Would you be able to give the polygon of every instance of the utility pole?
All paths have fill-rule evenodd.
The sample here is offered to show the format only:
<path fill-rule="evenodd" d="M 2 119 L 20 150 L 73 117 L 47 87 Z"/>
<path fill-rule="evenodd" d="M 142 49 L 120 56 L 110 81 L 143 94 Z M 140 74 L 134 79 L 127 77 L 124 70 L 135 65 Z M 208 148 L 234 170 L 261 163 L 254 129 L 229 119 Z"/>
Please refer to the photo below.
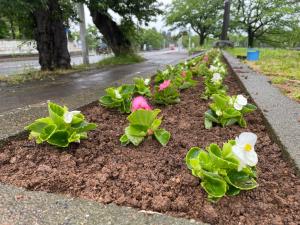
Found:
<path fill-rule="evenodd" d="M 221 40 L 228 40 L 228 33 L 230 18 L 230 0 L 224 0 L 224 10 L 223 25 L 222 29 Z"/>
<path fill-rule="evenodd" d="M 83 59 L 83 63 L 85 64 L 89 64 L 89 53 L 87 44 L 86 33 L 86 27 L 85 18 L 84 5 L 80 3 L 79 5 L 78 3 L 78 10 L 80 22 L 80 34 L 82 53 Z"/>
<path fill-rule="evenodd" d="M 191 49 L 191 29 L 189 26 L 188 34 L 189 40 L 189 42 L 188 47 L 190 51 Z"/>

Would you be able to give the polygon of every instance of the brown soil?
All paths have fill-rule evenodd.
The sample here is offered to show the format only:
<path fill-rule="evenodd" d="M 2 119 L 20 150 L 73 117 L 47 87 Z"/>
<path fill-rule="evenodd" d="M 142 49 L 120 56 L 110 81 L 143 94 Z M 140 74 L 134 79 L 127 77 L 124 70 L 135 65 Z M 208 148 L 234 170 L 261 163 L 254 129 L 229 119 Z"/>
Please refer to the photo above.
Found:
<path fill-rule="evenodd" d="M 90 133 L 88 140 L 83 141 L 80 145 L 75 144 L 65 151 L 57 149 L 46 144 L 37 146 L 33 141 L 23 140 L 13 140 L 0 149 L 0 182 L 27 188 L 27 189 L 59 193 L 92 200 L 104 203 L 114 203 L 146 210 L 152 210 L 180 217 L 192 218 L 213 224 L 300 224 L 300 181 L 289 163 L 284 160 L 279 146 L 271 141 L 261 115 L 258 111 L 246 117 L 248 128 L 244 130 L 238 126 L 233 126 L 225 128 L 217 127 L 210 130 L 204 130 L 203 117 L 204 113 L 207 109 L 207 102 L 198 98 L 203 90 L 203 86 L 200 81 L 198 86 L 183 92 L 181 98 L 181 103 L 173 106 L 161 107 L 164 118 L 163 127 L 172 133 L 172 137 L 167 147 L 161 147 L 156 140 L 147 140 L 138 147 L 129 146 L 125 147 L 120 146 L 119 138 L 127 124 L 126 116 L 114 111 L 105 109 L 97 105 L 91 106 L 83 111 L 88 120 L 98 124 L 97 130 Z M 258 182 L 260 186 L 255 190 L 244 192 L 234 197 L 226 197 L 214 204 L 207 201 L 207 195 L 199 186 L 199 180 L 191 175 L 184 162 L 184 158 L 190 147 L 197 146 L 204 147 L 213 142 L 220 144 L 239 135 L 243 131 L 252 131 L 258 135 L 258 142 L 256 148 L 259 156 L 258 171 L 259 175 Z M 228 77 L 226 82 L 230 89 L 231 94 L 242 93 L 234 77 Z"/>

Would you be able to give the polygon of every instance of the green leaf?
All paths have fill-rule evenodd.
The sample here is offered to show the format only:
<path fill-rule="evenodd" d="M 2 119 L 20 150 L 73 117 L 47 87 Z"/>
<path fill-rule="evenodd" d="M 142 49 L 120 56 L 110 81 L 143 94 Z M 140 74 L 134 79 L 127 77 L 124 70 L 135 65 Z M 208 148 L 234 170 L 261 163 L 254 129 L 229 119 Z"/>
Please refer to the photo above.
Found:
<path fill-rule="evenodd" d="M 138 146 L 144 139 L 144 137 L 133 136 L 126 134 L 126 135 L 128 139 L 133 145 Z"/>
<path fill-rule="evenodd" d="M 241 117 L 238 122 L 240 126 L 244 128 L 247 127 L 247 123 L 245 119 L 242 117 Z"/>
<path fill-rule="evenodd" d="M 229 187 L 226 193 L 226 195 L 230 196 L 234 196 L 239 194 L 240 193 L 240 189 L 237 188 L 231 185 L 228 185 Z"/>
<path fill-rule="evenodd" d="M 213 110 L 209 110 L 205 112 L 205 118 L 206 118 L 210 121 L 217 123 L 219 123 L 218 119 L 215 117 L 213 112 L 211 111 Z"/>
<path fill-rule="evenodd" d="M 128 120 L 133 126 L 134 124 L 143 126 L 148 127 L 150 127 L 152 124 L 154 120 L 161 111 L 162 110 L 157 109 L 153 110 L 138 110 L 134 112 L 127 117 Z"/>
<path fill-rule="evenodd" d="M 227 173 L 226 181 L 233 186 L 242 190 L 248 190 L 256 188 L 258 185 L 256 181 L 246 173 L 247 172 L 241 171 L 232 170 Z"/>
<path fill-rule="evenodd" d="M 64 108 L 54 103 L 50 102 L 48 104 L 48 109 L 50 118 L 52 119 L 57 126 L 59 128 L 63 127 L 65 123 L 63 118 L 64 114 L 67 110 Z"/>
<path fill-rule="evenodd" d="M 67 147 L 69 144 L 69 140 L 68 142 L 69 135 L 67 131 L 57 131 L 51 135 L 51 137 L 46 141 L 50 144 L 60 147 Z"/>
<path fill-rule="evenodd" d="M 229 109 L 224 110 L 223 115 L 223 117 L 227 119 L 239 117 L 241 116 L 241 113 L 233 108 L 229 108 Z"/>
<path fill-rule="evenodd" d="M 210 129 L 214 126 L 213 125 L 212 121 L 207 118 L 205 118 L 204 124 L 206 129 Z"/>
<path fill-rule="evenodd" d="M 152 124 L 151 127 L 152 130 L 155 131 L 159 128 L 162 122 L 162 120 L 160 119 L 155 119 Z"/>
<path fill-rule="evenodd" d="M 219 168 L 230 169 L 237 169 L 239 164 L 233 162 L 227 158 L 222 158 L 222 153 L 219 147 L 215 144 L 211 144 L 209 148 L 209 154 L 213 162 L 213 165 Z"/>
<path fill-rule="evenodd" d="M 42 131 L 40 135 L 40 139 L 43 141 L 45 141 L 56 131 L 57 127 L 55 124 L 49 124 L 48 126 L 44 127 L 44 129 Z"/>
<path fill-rule="evenodd" d="M 166 146 L 169 141 L 169 140 L 171 136 L 171 134 L 167 131 L 163 129 L 157 129 L 154 133 L 154 134 L 156 138 L 159 142 L 161 145 Z"/>
<path fill-rule="evenodd" d="M 51 124 L 53 124 L 53 122 L 51 118 L 47 117 L 45 118 L 41 118 L 36 120 L 36 121 L 29 125 L 25 127 L 25 129 L 36 133 L 41 133 L 45 127 L 46 127 Z"/>
<path fill-rule="evenodd" d="M 245 105 L 241 111 L 243 114 L 249 113 L 254 111 L 258 108 L 254 105 L 252 104 L 247 104 L 246 107 Z"/>
<path fill-rule="evenodd" d="M 226 108 L 228 100 L 228 97 L 223 95 L 215 94 L 213 94 L 212 97 L 213 100 L 218 107 L 218 108 L 222 109 Z"/>
<path fill-rule="evenodd" d="M 203 168 L 205 170 L 209 171 L 213 171 L 213 164 L 211 159 L 209 155 L 206 151 L 202 150 L 202 152 L 201 150 L 198 156 L 199 162 L 199 163 L 202 169 Z"/>
<path fill-rule="evenodd" d="M 232 118 L 228 120 L 224 119 L 223 128 L 225 126 L 229 126 L 234 124 L 238 122 L 238 120 L 234 118 Z"/>
<path fill-rule="evenodd" d="M 130 143 L 130 142 L 126 134 L 122 135 L 122 137 L 120 139 L 120 141 L 122 145 L 126 145 Z"/>
<path fill-rule="evenodd" d="M 199 162 L 199 157 L 198 159 L 199 153 L 200 153 L 202 149 L 201 149 L 197 147 L 192 147 L 188 152 L 185 158 L 186 163 L 189 169 L 192 169 L 190 170 L 197 168 L 197 169 L 201 169 Z"/>
<path fill-rule="evenodd" d="M 131 125 L 125 128 L 125 133 L 127 136 L 131 135 L 129 136 L 145 137 L 147 134 L 147 127 L 136 125 Z"/>
<path fill-rule="evenodd" d="M 122 88 L 121 89 L 120 94 L 123 95 L 131 95 L 133 94 L 135 89 L 135 85 L 124 85 L 120 87 Z"/>
<path fill-rule="evenodd" d="M 80 138 L 81 138 L 83 137 L 79 134 L 75 132 L 73 133 L 72 134 L 68 139 L 69 144 L 70 143 L 75 142 L 80 142 Z"/>
<path fill-rule="evenodd" d="M 97 125 L 93 123 L 88 123 L 85 121 L 81 122 L 83 123 L 77 124 L 74 126 L 72 124 L 72 128 L 76 129 L 76 132 L 81 133 L 81 132 L 85 132 L 96 129 Z"/>
<path fill-rule="evenodd" d="M 232 145 L 229 143 L 225 143 L 223 144 L 222 153 L 222 158 L 224 158 L 228 157 L 232 155 Z"/>
<path fill-rule="evenodd" d="M 201 185 L 207 193 L 211 196 L 215 198 L 220 198 L 224 196 L 227 190 L 227 183 L 219 176 L 215 174 L 210 172 L 202 171 L 203 175 Z"/>

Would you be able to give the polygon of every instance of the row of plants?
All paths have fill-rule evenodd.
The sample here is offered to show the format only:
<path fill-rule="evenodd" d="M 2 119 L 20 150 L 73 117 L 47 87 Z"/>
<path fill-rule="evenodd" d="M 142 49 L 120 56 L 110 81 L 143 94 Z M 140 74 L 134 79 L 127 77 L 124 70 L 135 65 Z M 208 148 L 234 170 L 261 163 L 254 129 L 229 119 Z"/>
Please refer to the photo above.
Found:
<path fill-rule="evenodd" d="M 129 125 L 124 129 L 124 133 L 120 138 L 120 144 L 125 145 L 132 144 L 137 147 L 146 139 L 153 137 L 163 146 L 167 145 L 171 137 L 171 133 L 161 127 L 163 120 L 159 115 L 161 110 L 152 106 L 176 104 L 180 102 L 180 94 L 182 90 L 196 86 L 198 82 L 195 78 L 202 76 L 204 80 L 204 90 L 201 98 L 211 102 L 208 110 L 205 114 L 205 129 L 211 129 L 214 125 L 228 126 L 237 124 L 243 127 L 247 126 L 244 115 L 253 111 L 257 108 L 248 102 L 244 95 L 231 96 L 227 95 L 228 87 L 223 84 L 228 72 L 226 66 L 221 60 L 222 55 L 220 51 L 214 49 L 204 55 L 174 66 L 169 66 L 163 71 L 158 71 L 153 79 L 134 78 L 134 84 L 125 84 L 118 87 L 110 87 L 105 90 L 106 94 L 100 98 L 99 102 L 104 107 L 117 110 L 124 114 L 130 114 L 127 118 Z M 194 147 L 189 150 L 186 156 L 186 162 L 193 175 L 201 179 L 201 185 L 208 194 L 208 198 L 212 201 L 216 201 L 226 195 L 236 195 L 242 190 L 249 190 L 257 187 L 255 167 L 258 162 L 254 147 L 257 138 L 255 134 L 247 132 L 242 134 L 234 140 L 230 140 L 221 147 L 213 143 L 204 149 Z M 45 142 L 60 147 L 66 147 L 73 142 L 78 142 L 87 137 L 87 132 L 96 128 L 96 124 L 88 123 L 80 111 L 69 111 L 67 107 L 62 107 L 52 102 L 48 102 L 49 117 L 39 119 L 25 128 L 31 132 L 29 137 L 35 139 L 38 144 Z"/>

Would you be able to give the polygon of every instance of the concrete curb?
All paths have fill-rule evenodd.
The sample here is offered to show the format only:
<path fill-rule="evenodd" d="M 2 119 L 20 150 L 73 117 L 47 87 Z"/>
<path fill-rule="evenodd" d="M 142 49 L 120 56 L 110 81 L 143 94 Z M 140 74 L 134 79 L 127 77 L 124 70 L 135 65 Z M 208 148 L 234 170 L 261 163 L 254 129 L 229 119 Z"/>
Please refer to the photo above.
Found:
<path fill-rule="evenodd" d="M 247 91 L 263 114 L 266 123 L 269 127 L 270 132 L 274 141 L 282 147 L 286 156 L 296 167 L 298 175 L 300 171 L 300 105 L 282 94 L 277 88 L 272 85 L 267 77 L 254 71 L 234 57 L 226 52 L 223 52 L 225 59 L 239 80 L 246 91 Z"/>
<path fill-rule="evenodd" d="M 113 204 L 105 205 L 79 199 L 68 198 L 58 195 L 41 192 L 30 192 L 23 189 L 13 187 L 4 185 L 0 185 L 0 224 L 3 225 L 205 225 L 205 224 L 191 220 L 176 218 L 158 213 L 146 211 L 140 211 L 127 207 L 120 207 Z"/>

